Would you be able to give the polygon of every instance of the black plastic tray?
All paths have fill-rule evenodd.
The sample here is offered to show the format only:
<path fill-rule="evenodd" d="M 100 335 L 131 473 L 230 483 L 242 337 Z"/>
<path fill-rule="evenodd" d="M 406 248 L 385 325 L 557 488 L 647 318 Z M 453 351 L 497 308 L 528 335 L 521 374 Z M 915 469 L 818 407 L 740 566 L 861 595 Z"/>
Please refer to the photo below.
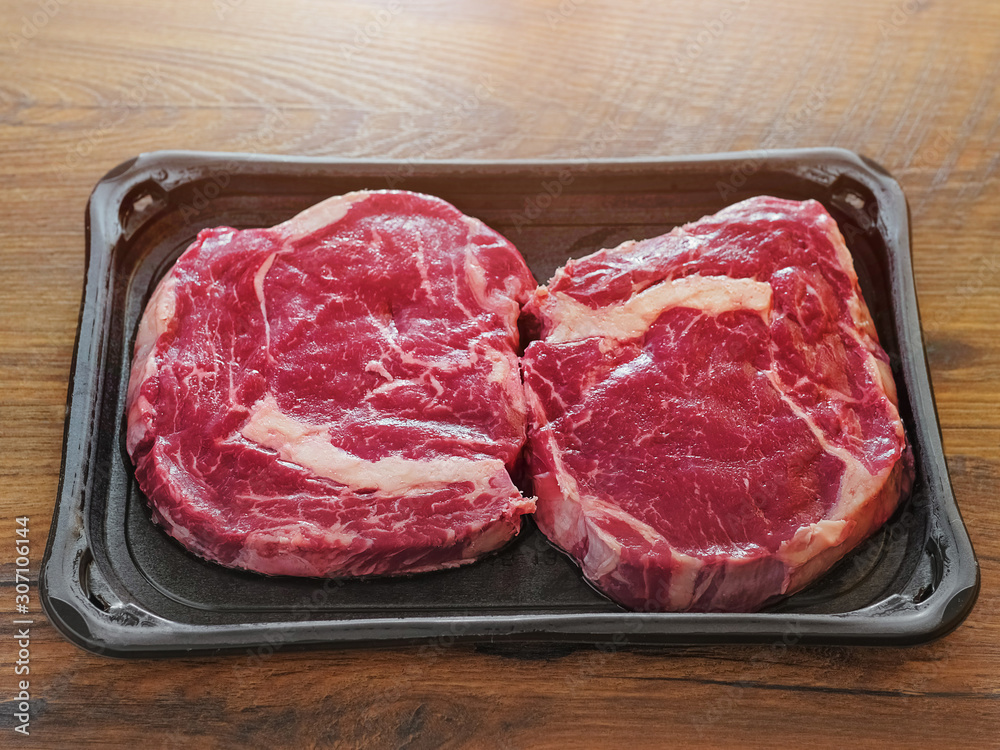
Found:
<path fill-rule="evenodd" d="M 768 642 L 842 644 L 914 644 L 946 634 L 969 613 L 979 589 L 979 569 L 950 487 L 922 343 L 909 254 L 908 209 L 899 185 L 878 166 L 846 150 L 812 149 L 618 161 L 418 162 L 359 161 L 177 151 L 144 154 L 111 170 L 93 190 L 87 213 L 87 272 L 69 394 L 61 482 L 41 575 L 41 598 L 47 615 L 66 638 L 91 651 L 116 656 L 180 654 L 194 650 L 270 649 L 288 645 L 376 645 L 389 643 L 521 640 L 672 644 Z M 340 582 L 317 579 L 271 578 L 222 568 L 191 555 L 153 524 L 124 448 L 124 403 L 135 325 L 156 282 L 201 228 L 270 226 L 329 196 L 361 188 L 405 188 L 440 196 L 506 235 L 522 251 L 537 279 L 543 283 L 563 261 L 628 239 L 653 236 L 757 193 L 821 201 L 837 219 L 852 251 L 864 292 L 899 386 L 901 412 L 915 452 L 917 476 L 913 494 L 884 528 L 812 587 L 757 614 L 645 614 L 625 611 L 589 587 L 569 559 L 551 548 L 530 522 L 516 541 L 495 555 L 469 567 L 405 578 Z"/>

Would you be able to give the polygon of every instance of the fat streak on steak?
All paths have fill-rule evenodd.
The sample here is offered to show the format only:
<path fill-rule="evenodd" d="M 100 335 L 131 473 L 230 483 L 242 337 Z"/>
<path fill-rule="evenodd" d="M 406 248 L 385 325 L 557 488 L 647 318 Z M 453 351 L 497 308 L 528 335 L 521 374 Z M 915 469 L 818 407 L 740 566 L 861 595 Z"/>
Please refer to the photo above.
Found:
<path fill-rule="evenodd" d="M 525 401 L 518 370 L 518 315 L 536 285 L 521 256 L 505 238 L 438 198 L 402 191 L 372 191 L 331 198 L 272 228 L 241 230 L 224 227 L 203 230 L 156 289 L 140 322 L 128 390 L 127 448 L 156 520 L 191 551 L 224 565 L 270 574 L 336 576 L 411 573 L 466 564 L 507 542 L 519 529 L 521 515 L 534 510 L 534 500 L 523 497 L 509 477 L 525 440 Z"/>
<path fill-rule="evenodd" d="M 529 462 L 537 498 L 536 522 L 548 538 L 578 561 L 586 577 L 610 597 L 631 608 L 652 611 L 752 611 L 811 582 L 887 520 L 912 483 L 912 459 L 899 415 L 893 378 L 859 287 L 851 256 L 835 223 L 820 204 L 759 196 L 650 240 L 628 242 L 567 263 L 524 309 L 543 335 L 527 347 L 523 360 L 529 411 Z"/>

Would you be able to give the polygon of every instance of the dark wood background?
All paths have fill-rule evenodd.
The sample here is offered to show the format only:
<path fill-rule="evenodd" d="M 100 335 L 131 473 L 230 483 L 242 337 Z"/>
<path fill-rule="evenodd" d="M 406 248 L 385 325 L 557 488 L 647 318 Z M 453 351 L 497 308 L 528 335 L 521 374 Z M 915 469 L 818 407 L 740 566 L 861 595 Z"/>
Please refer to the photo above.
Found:
<path fill-rule="evenodd" d="M 0 540 L 1 746 L 16 747 L 326 747 L 851 746 L 997 747 L 1000 712 L 1000 342 L 1000 2 L 930 0 L 821 2 L 797 0 L 718 0 L 702 3 L 577 0 L 378 0 L 349 2 L 2 0 L 0 47 L 0 311 Z M 253 665 L 240 656 L 121 662 L 90 655 L 62 640 L 37 609 L 36 577 L 57 487 L 66 390 L 83 276 L 83 211 L 91 187 L 108 169 L 140 151 L 169 148 L 409 159 L 640 156 L 815 145 L 842 146 L 874 157 L 899 178 L 911 202 L 916 282 L 949 468 L 982 568 L 982 595 L 965 625 L 937 643 L 908 649 L 733 647 L 607 653 L 536 648 L 511 657 L 459 646 L 441 650 L 369 650 L 280 653 Z M 14 734 L 13 531 L 17 515 L 31 517 L 32 575 L 31 737 Z"/>

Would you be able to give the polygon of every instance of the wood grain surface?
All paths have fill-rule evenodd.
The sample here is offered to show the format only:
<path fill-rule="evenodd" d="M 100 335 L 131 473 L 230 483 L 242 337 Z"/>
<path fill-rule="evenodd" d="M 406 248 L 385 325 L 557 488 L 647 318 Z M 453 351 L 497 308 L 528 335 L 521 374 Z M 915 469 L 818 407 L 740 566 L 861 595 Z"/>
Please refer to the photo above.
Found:
<path fill-rule="evenodd" d="M 575 0 L 377 0 L 349 2 L 0 0 L 0 311 L 0 739 L 2 747 L 512 747 L 665 747 L 881 746 L 1000 747 L 1000 170 L 1000 4 L 991 0 L 807 1 L 799 0 L 717 0 L 702 3 Z M 38 610 L 36 579 L 57 489 L 66 392 L 84 269 L 83 212 L 91 187 L 108 169 L 138 152 L 171 148 L 407 159 L 641 156 L 820 145 L 847 147 L 879 160 L 902 182 L 911 206 L 916 283 L 945 447 L 955 491 L 982 567 L 983 591 L 969 619 L 944 640 L 908 649 L 748 647 L 641 650 L 445 648 L 278 653 L 261 660 L 233 657 L 117 661 L 91 655 L 64 641 Z M 31 736 L 14 733 L 17 698 L 13 533 L 17 516 L 31 517 Z"/>

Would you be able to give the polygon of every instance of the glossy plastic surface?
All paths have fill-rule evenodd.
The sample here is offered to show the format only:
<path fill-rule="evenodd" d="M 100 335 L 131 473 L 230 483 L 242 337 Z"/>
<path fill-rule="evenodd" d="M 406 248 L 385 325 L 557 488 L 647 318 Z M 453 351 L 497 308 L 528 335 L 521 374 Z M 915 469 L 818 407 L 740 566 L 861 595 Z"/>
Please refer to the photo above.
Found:
<path fill-rule="evenodd" d="M 40 581 L 45 612 L 68 639 L 91 651 L 118 657 L 311 645 L 379 645 L 444 640 L 610 642 L 620 645 L 771 642 L 878 645 L 919 643 L 946 634 L 970 612 L 979 588 L 978 565 L 951 491 L 927 372 L 911 272 L 907 205 L 898 184 L 878 166 L 850 152 L 828 148 L 621 161 L 404 163 L 185 152 L 143 154 L 109 172 L 93 190 L 87 214 L 87 273 L 69 396 L 61 484 Z M 520 249 L 540 283 L 566 260 L 633 238 L 651 237 L 755 194 L 821 201 L 837 220 L 853 254 L 863 290 L 899 386 L 901 413 L 915 452 L 917 475 L 914 492 L 885 527 L 810 588 L 756 614 L 650 614 L 625 611 L 587 585 L 572 562 L 550 546 L 530 522 L 515 543 L 473 566 L 406 578 L 341 581 L 266 577 L 222 568 L 191 555 L 153 524 L 124 449 L 124 400 L 137 321 L 155 284 L 201 228 L 270 226 L 331 195 L 363 188 L 404 188 L 440 196 L 504 234 Z"/>

